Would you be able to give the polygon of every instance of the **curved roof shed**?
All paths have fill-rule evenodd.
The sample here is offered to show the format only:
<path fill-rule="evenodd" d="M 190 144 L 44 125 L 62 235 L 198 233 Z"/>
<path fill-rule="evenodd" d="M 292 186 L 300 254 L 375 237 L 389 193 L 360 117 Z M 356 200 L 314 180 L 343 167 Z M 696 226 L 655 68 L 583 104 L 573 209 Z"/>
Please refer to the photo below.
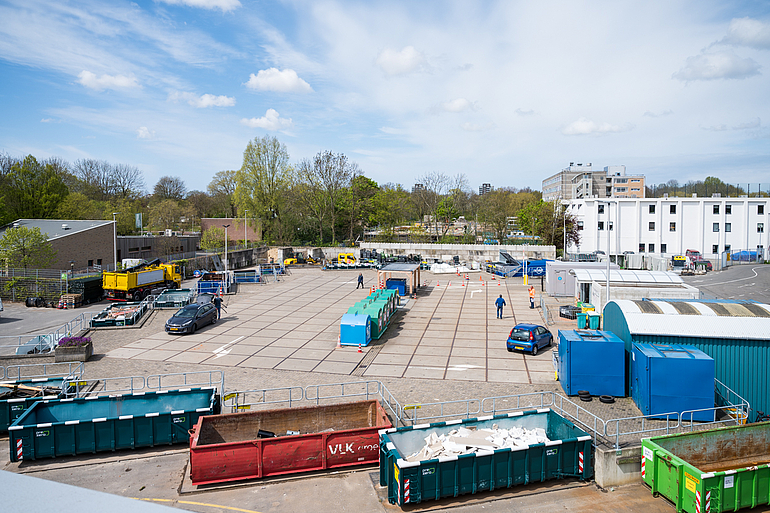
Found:
<path fill-rule="evenodd" d="M 746 301 L 726 300 L 686 300 L 667 299 L 663 300 L 623 300 L 609 301 L 604 310 L 604 329 L 614 333 L 626 343 L 626 353 L 630 353 L 633 343 L 693 345 L 713 358 L 715 362 L 716 378 L 749 402 L 754 410 L 770 411 L 770 384 L 768 379 L 770 366 L 770 305 Z"/>

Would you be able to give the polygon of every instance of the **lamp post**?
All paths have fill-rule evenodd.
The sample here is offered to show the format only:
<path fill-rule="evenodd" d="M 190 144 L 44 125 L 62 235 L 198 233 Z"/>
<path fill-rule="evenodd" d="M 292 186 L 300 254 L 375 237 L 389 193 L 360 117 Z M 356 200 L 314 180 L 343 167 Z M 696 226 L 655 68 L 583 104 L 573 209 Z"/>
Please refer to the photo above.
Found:
<path fill-rule="evenodd" d="M 116 227 L 116 218 L 115 216 L 120 213 L 118 212 L 114 212 L 112 213 L 113 217 L 113 223 L 114 239 L 113 243 L 114 257 L 114 266 L 113 270 L 116 271 L 117 269 L 117 255 L 116 246 L 117 242 Z"/>
<path fill-rule="evenodd" d="M 247 217 L 246 216 L 249 210 L 247 208 L 244 212 L 244 247 L 247 247 L 247 227 L 246 225 L 247 221 Z"/>
<path fill-rule="evenodd" d="M 227 256 L 228 248 L 228 240 L 227 229 L 228 229 L 230 225 L 226 225 L 222 225 L 225 230 L 225 250 L 224 257 L 225 255 L 225 260 L 224 264 L 225 272 L 227 272 L 228 268 L 228 260 Z"/>

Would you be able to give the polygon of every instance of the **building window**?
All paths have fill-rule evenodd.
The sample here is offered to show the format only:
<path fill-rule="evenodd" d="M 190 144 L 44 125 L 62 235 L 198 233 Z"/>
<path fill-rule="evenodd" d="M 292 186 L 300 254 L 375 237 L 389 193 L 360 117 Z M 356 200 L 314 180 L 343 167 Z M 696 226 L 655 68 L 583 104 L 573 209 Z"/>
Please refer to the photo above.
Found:
<path fill-rule="evenodd" d="M 97 259 L 97 265 L 100 266 L 102 265 L 102 259 Z"/>
<path fill-rule="evenodd" d="M 139 247 L 132 247 L 134 248 L 129 247 L 128 250 L 130 252 L 139 252 Z"/>
<path fill-rule="evenodd" d="M 603 204 L 599 204 L 598 207 L 598 214 L 604 214 L 604 209 L 605 205 Z"/>
<path fill-rule="evenodd" d="M 758 215 L 764 215 L 764 205 L 758 205 L 758 209 L 757 211 Z"/>
<path fill-rule="evenodd" d="M 91 259 L 92 260 L 88 260 L 88 267 L 93 267 L 93 260 Z"/>
<path fill-rule="evenodd" d="M 611 232 L 613 229 L 613 223 L 612 221 L 608 221 L 608 228 Z"/>
<path fill-rule="evenodd" d="M 645 251 L 645 244 L 643 243 L 639 243 L 639 251 L 640 253 L 644 253 Z"/>
<path fill-rule="evenodd" d="M 725 232 L 731 232 L 731 223 L 726 223 L 725 226 Z"/>
<path fill-rule="evenodd" d="M 598 224 L 598 230 L 600 231 L 604 230 L 604 223 L 603 221 L 599 221 Z"/>
<path fill-rule="evenodd" d="M 717 205 L 713 205 L 713 214 L 719 214 L 720 210 L 718 203 Z"/>
<path fill-rule="evenodd" d="M 654 205 L 649 205 L 649 212 L 650 214 L 654 214 L 655 212 L 655 205 L 653 204 Z"/>
<path fill-rule="evenodd" d="M 712 253 L 717 255 L 719 246 L 717 245 L 712 245 Z"/>
<path fill-rule="evenodd" d="M 578 221 L 577 224 L 577 230 L 582 230 L 584 229 L 584 225 L 583 221 Z"/>
<path fill-rule="evenodd" d="M 626 187 L 616 187 L 615 190 L 617 193 L 626 192 L 628 188 Z"/>
<path fill-rule="evenodd" d="M 670 214 L 676 214 L 676 205 L 674 204 L 672 204 L 668 207 L 670 207 Z"/>
<path fill-rule="evenodd" d="M 649 222 L 648 229 L 650 231 L 654 231 L 655 229 L 655 222 Z"/>
<path fill-rule="evenodd" d="M 661 244 L 661 253 L 665 254 L 667 251 L 667 245 L 665 244 Z"/>
<path fill-rule="evenodd" d="M 713 223 L 712 230 L 714 232 L 719 232 L 719 223 Z"/>
<path fill-rule="evenodd" d="M 650 253 L 654 253 L 655 249 L 655 245 L 651 243 L 652 244 L 648 244 L 648 250 Z"/>
<path fill-rule="evenodd" d="M 638 188 L 633 188 L 632 186 L 631 191 L 637 191 L 637 192 L 641 190 Z"/>
<path fill-rule="evenodd" d="M 676 222 L 670 222 L 669 224 L 669 228 L 670 232 L 675 232 L 676 230 Z"/>
<path fill-rule="evenodd" d="M 764 223 L 757 223 L 757 232 L 759 233 L 763 233 L 764 231 Z"/>
<path fill-rule="evenodd" d="M 728 252 L 729 253 L 731 249 L 731 245 L 727 244 L 725 246 L 725 252 Z"/>
<path fill-rule="evenodd" d="M 729 215 L 730 213 L 731 215 L 731 209 L 732 205 L 725 205 L 725 214 Z"/>

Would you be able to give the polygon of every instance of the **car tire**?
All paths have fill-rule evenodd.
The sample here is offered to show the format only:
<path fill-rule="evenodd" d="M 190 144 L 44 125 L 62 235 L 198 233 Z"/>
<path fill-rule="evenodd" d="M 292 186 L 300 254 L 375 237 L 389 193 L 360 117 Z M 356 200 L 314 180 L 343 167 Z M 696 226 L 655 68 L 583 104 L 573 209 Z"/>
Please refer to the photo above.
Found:
<path fill-rule="evenodd" d="M 538 346 L 536 342 L 533 346 L 531 353 L 532 356 L 536 356 L 538 353 Z"/>
<path fill-rule="evenodd" d="M 552 335 L 550 338 L 549 336 L 548 343 L 547 347 L 551 347 L 552 345 L 553 339 Z"/>
<path fill-rule="evenodd" d="M 592 396 L 588 395 L 590 396 L 579 396 L 579 399 L 584 402 L 591 402 L 592 400 Z"/>
<path fill-rule="evenodd" d="M 211 321 L 211 323 L 212 325 L 216 323 L 217 322 L 217 318 L 218 317 L 214 316 Z"/>
<path fill-rule="evenodd" d="M 513 348 L 507 348 L 508 353 L 509 352 L 513 352 L 514 351 Z"/>
<path fill-rule="evenodd" d="M 191 328 L 189 333 L 192 334 L 194 334 L 197 329 L 197 325 L 195 324 L 193 324 Z"/>
<path fill-rule="evenodd" d="M 599 398 L 600 402 L 607 404 L 611 404 L 615 402 L 615 400 L 613 396 L 607 395 L 600 395 Z"/>

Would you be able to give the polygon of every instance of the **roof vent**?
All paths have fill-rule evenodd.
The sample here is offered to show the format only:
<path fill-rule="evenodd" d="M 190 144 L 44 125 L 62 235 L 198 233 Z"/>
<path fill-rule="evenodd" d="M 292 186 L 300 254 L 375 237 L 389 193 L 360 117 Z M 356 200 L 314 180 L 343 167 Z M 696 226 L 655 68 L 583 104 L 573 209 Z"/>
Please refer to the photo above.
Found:
<path fill-rule="evenodd" d="M 61 226 L 62 230 L 69 230 L 70 228 L 68 224 L 62 224 Z"/>

